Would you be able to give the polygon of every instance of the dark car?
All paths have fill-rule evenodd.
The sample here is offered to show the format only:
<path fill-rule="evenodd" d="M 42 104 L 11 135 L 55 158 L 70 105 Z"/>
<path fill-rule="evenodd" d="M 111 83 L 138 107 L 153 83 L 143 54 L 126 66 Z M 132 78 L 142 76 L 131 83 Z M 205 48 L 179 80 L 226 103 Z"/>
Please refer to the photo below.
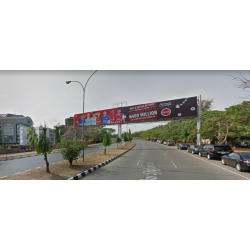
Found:
<path fill-rule="evenodd" d="M 165 145 L 170 146 L 174 146 L 174 143 L 172 142 L 167 142 L 167 144 Z"/>
<path fill-rule="evenodd" d="M 250 170 L 250 153 L 241 152 L 237 153 L 235 153 L 235 152 L 224 156 L 222 156 L 221 161 L 223 165 L 228 165 L 234 167 L 239 171 L 248 170 Z"/>
<path fill-rule="evenodd" d="M 201 149 L 199 149 L 199 154 L 200 158 L 202 156 L 208 157 L 206 158 L 209 159 L 209 160 L 215 158 L 221 159 L 222 156 L 229 154 L 233 152 L 234 152 L 230 146 L 222 145 L 216 145 L 210 144 L 212 145 L 206 145 Z"/>
<path fill-rule="evenodd" d="M 187 152 L 190 153 L 194 154 L 198 154 L 200 149 L 204 148 L 203 147 L 202 145 L 191 145 L 191 146 L 187 148 Z"/>
<path fill-rule="evenodd" d="M 190 145 L 187 143 L 181 143 L 177 145 L 177 149 L 184 150 L 186 150 Z"/>

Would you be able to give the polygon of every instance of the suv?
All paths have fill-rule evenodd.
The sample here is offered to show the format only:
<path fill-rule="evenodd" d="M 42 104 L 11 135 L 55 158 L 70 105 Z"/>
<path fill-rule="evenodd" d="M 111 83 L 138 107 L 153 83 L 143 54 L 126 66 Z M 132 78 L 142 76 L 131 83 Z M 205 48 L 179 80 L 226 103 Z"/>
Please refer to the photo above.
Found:
<path fill-rule="evenodd" d="M 200 157 L 204 156 L 208 159 L 216 158 L 221 159 L 222 156 L 234 152 L 231 148 L 230 146 L 222 145 L 206 145 L 201 149 L 199 149 L 199 155 Z"/>

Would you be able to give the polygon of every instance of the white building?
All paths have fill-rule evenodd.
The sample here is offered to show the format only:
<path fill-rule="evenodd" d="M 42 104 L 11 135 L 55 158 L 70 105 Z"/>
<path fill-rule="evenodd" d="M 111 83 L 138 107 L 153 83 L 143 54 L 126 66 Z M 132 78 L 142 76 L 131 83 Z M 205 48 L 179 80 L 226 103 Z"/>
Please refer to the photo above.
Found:
<path fill-rule="evenodd" d="M 51 144 L 54 144 L 56 140 L 55 134 L 53 130 L 54 129 L 48 128 L 47 127 L 46 133 L 46 137 L 50 140 Z M 35 131 L 38 136 L 42 133 L 43 133 L 43 127 L 41 126 L 37 126 L 36 128 L 35 126 Z"/>
<path fill-rule="evenodd" d="M 20 138 L 20 145 L 30 145 L 30 143 L 28 139 L 27 138 L 26 140 L 27 136 L 28 131 L 27 131 L 29 127 L 24 125 L 20 126 L 18 131 L 18 135 Z"/>

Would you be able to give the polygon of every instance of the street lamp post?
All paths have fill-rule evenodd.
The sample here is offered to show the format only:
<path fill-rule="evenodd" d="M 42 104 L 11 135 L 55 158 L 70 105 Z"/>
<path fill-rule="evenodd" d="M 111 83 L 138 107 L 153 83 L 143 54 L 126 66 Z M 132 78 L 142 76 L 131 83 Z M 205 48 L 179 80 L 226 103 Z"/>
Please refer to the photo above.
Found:
<path fill-rule="evenodd" d="M 70 84 L 72 82 L 77 82 L 82 86 L 83 90 L 83 121 L 82 126 L 83 138 L 82 136 L 83 140 L 83 144 L 84 142 L 84 108 L 85 94 L 85 90 L 90 79 L 98 70 L 97 70 L 95 71 L 94 71 L 88 79 L 85 85 L 85 87 L 83 87 L 83 85 L 78 81 L 66 81 L 66 84 Z M 84 161 L 84 148 L 83 150 L 83 163 Z"/>

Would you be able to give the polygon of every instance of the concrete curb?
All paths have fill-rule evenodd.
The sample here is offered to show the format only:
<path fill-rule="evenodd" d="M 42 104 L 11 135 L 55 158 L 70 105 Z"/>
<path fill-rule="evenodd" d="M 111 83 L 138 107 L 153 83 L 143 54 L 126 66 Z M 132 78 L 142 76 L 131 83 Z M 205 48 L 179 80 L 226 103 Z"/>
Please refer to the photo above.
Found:
<path fill-rule="evenodd" d="M 89 169 L 85 171 L 84 172 L 77 175 L 68 179 L 69 180 L 79 180 L 83 178 L 92 172 L 93 172 L 106 165 L 123 155 L 129 151 L 136 146 L 136 142 L 135 145 L 134 145 L 130 148 L 120 154 L 115 156 L 104 162 L 97 165 L 96 166 Z"/>

